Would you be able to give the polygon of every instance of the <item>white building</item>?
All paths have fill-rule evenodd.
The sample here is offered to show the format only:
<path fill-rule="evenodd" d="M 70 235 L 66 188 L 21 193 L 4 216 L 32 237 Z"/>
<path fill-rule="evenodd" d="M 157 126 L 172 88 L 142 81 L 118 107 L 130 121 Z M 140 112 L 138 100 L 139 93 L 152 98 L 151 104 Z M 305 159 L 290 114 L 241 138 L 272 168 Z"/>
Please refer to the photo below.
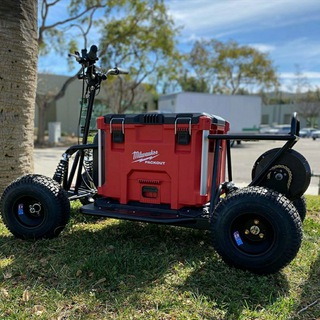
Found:
<path fill-rule="evenodd" d="M 159 111 L 163 112 L 186 113 L 207 113 L 222 117 L 230 123 L 230 133 L 238 133 L 246 131 L 258 131 L 261 123 L 262 107 L 262 101 L 259 96 L 239 95 L 217 95 L 205 93 L 184 92 L 161 96 L 159 99 L 158 106 Z"/>

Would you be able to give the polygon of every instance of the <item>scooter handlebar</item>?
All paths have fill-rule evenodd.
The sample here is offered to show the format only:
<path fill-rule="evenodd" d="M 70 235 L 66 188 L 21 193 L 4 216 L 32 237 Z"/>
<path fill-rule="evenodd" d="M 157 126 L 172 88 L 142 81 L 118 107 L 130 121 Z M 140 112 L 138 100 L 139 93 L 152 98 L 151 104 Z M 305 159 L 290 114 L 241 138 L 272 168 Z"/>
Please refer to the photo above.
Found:
<path fill-rule="evenodd" d="M 99 58 L 98 59 L 97 53 L 98 49 L 96 45 L 92 45 L 88 53 L 86 49 L 81 50 L 81 55 L 77 50 L 74 54 L 70 53 L 67 55 L 70 57 L 74 57 L 78 63 L 79 62 L 81 64 L 85 64 L 89 63 L 89 65 L 91 65 L 95 63 Z"/>
<path fill-rule="evenodd" d="M 86 49 L 81 50 L 81 56 L 80 53 L 76 51 L 74 54 L 69 53 L 68 55 L 69 57 L 73 57 L 77 60 L 76 61 L 83 65 L 84 69 L 90 66 L 93 66 L 98 59 L 97 53 L 98 49 L 96 45 L 92 45 L 88 53 Z M 130 73 L 126 70 L 121 68 L 115 67 L 116 68 L 109 69 L 103 77 L 101 73 L 102 79 L 102 81 L 106 79 L 108 75 L 115 75 L 128 74 Z M 95 69 L 90 69 L 91 74 L 93 71 L 92 78 L 95 73 Z"/>
<path fill-rule="evenodd" d="M 126 70 L 121 68 L 116 67 L 111 69 L 110 68 L 107 72 L 107 75 L 117 75 L 124 74 L 128 74 L 130 73 Z"/>

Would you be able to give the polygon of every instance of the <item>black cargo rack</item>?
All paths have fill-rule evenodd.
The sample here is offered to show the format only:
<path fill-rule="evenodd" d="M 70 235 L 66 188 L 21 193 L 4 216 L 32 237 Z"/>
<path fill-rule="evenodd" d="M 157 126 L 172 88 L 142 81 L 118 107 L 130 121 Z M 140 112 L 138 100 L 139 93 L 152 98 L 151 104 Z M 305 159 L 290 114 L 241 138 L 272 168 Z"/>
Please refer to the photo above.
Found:
<path fill-rule="evenodd" d="M 210 213 L 212 213 L 215 206 L 218 202 L 221 190 L 214 190 L 213 185 L 213 181 L 216 181 L 217 177 L 220 160 L 220 153 L 216 152 L 221 148 L 221 141 L 226 139 L 227 153 L 227 166 L 228 180 L 225 184 L 227 187 L 228 183 L 232 182 L 232 173 L 231 150 L 231 141 L 236 140 L 249 141 L 266 140 L 264 141 L 270 140 L 287 141 L 272 158 L 269 163 L 265 167 L 251 182 L 248 186 L 257 186 L 262 180 L 270 169 L 276 162 L 287 150 L 292 148 L 299 139 L 300 123 L 297 117 L 297 113 L 294 111 L 291 121 L 291 131 L 287 134 L 209 134 L 208 137 L 209 140 L 215 140 L 214 160 L 213 167 L 211 190 L 210 207 Z"/>

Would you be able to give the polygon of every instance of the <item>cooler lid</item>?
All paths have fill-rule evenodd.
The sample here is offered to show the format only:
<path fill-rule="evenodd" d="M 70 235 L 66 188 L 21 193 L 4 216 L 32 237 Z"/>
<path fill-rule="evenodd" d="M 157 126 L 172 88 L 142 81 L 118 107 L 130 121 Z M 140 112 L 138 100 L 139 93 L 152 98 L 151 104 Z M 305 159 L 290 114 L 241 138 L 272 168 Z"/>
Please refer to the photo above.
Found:
<path fill-rule="evenodd" d="M 191 124 L 195 124 L 199 123 L 200 117 L 207 117 L 211 119 L 211 123 L 217 125 L 223 126 L 227 123 L 222 117 L 211 114 L 203 113 L 144 113 L 142 114 L 109 114 L 104 116 L 105 123 L 109 124 L 111 121 L 115 123 L 115 122 L 122 121 L 126 124 L 143 124 L 147 125 L 149 124 L 153 125 L 160 124 L 158 125 L 167 124 L 175 124 L 178 118 L 180 123 L 189 123 L 191 120 Z"/>

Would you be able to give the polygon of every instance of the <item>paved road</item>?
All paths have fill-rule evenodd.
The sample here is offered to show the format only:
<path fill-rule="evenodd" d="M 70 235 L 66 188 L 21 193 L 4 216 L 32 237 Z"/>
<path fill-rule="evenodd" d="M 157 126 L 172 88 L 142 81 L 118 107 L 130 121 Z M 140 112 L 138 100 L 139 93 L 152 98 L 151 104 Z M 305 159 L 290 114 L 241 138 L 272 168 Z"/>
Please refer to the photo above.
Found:
<path fill-rule="evenodd" d="M 34 169 L 35 173 L 44 175 L 50 177 L 52 177 L 58 164 L 60 160 L 62 155 L 67 148 L 65 147 L 53 147 L 51 148 L 39 148 L 34 149 Z"/>
<path fill-rule="evenodd" d="M 249 142 L 244 142 L 240 145 L 237 145 L 231 149 L 233 173 L 233 180 L 237 186 L 242 187 L 251 182 L 251 171 L 254 164 L 258 157 L 266 151 L 270 149 L 282 146 L 284 142 L 274 141 L 251 141 Z M 35 172 L 41 174 L 52 177 L 56 167 L 62 155 L 66 148 L 62 147 L 56 147 L 58 148 L 35 149 L 34 153 L 35 157 Z M 300 139 L 294 147 L 294 149 L 302 154 L 308 161 L 314 174 L 320 174 L 320 139 L 315 141 L 311 139 Z M 310 186 L 306 193 L 309 194 L 318 194 L 319 177 L 312 177 Z"/>

